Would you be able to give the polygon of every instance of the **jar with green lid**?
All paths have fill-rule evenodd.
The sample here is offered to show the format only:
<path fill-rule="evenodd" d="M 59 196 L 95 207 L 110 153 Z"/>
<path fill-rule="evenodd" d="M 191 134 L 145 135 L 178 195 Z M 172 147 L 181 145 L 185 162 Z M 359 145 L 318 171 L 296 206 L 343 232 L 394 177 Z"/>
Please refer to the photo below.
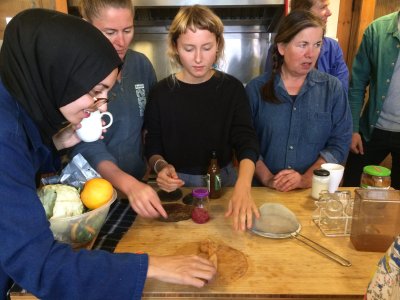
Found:
<path fill-rule="evenodd" d="M 391 170 L 387 168 L 380 166 L 372 165 L 368 165 L 363 168 L 363 172 L 361 178 L 361 185 L 360 183 L 361 188 L 374 189 L 389 189 L 391 184 Z"/>

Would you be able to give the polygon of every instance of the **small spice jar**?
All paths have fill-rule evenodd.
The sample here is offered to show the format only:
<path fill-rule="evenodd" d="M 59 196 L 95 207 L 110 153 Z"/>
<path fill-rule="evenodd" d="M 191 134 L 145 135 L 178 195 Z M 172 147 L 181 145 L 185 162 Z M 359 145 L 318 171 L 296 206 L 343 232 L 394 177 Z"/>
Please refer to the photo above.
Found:
<path fill-rule="evenodd" d="M 196 223 L 201 224 L 205 223 L 210 219 L 209 208 L 209 194 L 208 189 L 202 188 L 196 188 L 198 189 L 193 189 L 192 193 L 193 199 L 193 208 L 191 216 L 193 221 Z"/>
<path fill-rule="evenodd" d="M 313 171 L 312 186 L 311 193 L 311 197 L 315 199 L 319 199 L 321 191 L 326 190 L 328 190 L 330 173 L 328 170 L 322 169 L 317 169 Z"/>
<path fill-rule="evenodd" d="M 380 166 L 372 165 L 368 165 L 363 168 L 363 172 L 361 178 L 361 182 L 360 186 L 361 188 L 372 189 L 389 189 L 391 184 L 391 170 L 387 168 Z"/>

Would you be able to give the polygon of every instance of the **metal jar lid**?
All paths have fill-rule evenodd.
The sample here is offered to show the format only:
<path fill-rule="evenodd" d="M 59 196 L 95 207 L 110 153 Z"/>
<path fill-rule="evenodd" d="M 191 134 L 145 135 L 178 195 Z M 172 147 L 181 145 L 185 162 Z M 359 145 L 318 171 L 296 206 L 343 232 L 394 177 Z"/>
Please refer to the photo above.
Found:
<path fill-rule="evenodd" d="M 313 169 L 313 174 L 317 176 L 329 176 L 330 174 L 331 173 L 327 170 L 325 169 L 315 169 L 314 171 Z"/>
<path fill-rule="evenodd" d="M 370 175 L 375 176 L 382 176 L 382 177 L 391 175 L 391 170 L 387 168 L 380 166 L 372 165 L 368 165 L 363 168 L 363 172 Z"/>

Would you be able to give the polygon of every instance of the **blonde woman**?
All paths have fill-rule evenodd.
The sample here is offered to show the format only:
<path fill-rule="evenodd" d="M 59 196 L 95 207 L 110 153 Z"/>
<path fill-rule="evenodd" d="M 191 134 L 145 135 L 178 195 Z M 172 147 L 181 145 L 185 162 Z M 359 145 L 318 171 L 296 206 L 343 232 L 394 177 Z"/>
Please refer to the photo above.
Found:
<path fill-rule="evenodd" d="M 134 10 L 131 0 L 80 0 L 80 12 L 82 17 L 99 29 L 109 40 L 124 63 L 116 83 L 109 93 L 110 101 L 107 108 L 113 115 L 114 121 L 102 140 L 90 143 L 80 143 L 73 149 L 72 156 L 80 152 L 87 160 L 100 174 L 104 178 L 108 180 L 129 199 L 130 204 L 137 214 L 143 217 L 152 218 L 167 216 L 155 191 L 148 185 L 141 181 L 147 169 L 146 159 L 143 154 L 142 131 L 145 106 L 150 88 L 156 83 L 156 76 L 152 64 L 144 54 L 129 49 L 134 36 Z"/>
<path fill-rule="evenodd" d="M 181 8 L 171 24 L 168 37 L 169 56 L 173 63 L 180 67 L 179 71 L 160 81 L 151 92 L 149 101 L 145 114 L 145 122 L 147 131 L 145 152 L 150 164 L 157 173 L 157 182 L 160 188 L 166 191 L 172 191 L 182 186 L 204 186 L 203 177 L 206 174 L 212 151 L 216 151 L 221 170 L 222 185 L 235 187 L 225 216 L 233 216 L 233 227 L 238 230 L 244 230 L 251 227 L 253 214 L 258 215 L 258 211 L 251 196 L 251 182 L 259 150 L 255 132 L 251 123 L 250 108 L 242 83 L 231 75 L 218 71 L 213 67 L 221 58 L 224 48 L 223 25 L 220 19 L 207 7 L 196 5 Z M 232 163 L 232 152 L 236 154 L 239 164 L 238 174 Z"/>

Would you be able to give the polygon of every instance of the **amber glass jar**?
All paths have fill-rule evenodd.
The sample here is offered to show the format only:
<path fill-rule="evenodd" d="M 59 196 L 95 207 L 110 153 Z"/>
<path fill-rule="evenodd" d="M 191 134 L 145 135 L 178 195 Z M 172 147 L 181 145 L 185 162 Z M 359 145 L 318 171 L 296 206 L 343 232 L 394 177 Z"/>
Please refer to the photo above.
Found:
<path fill-rule="evenodd" d="M 361 188 L 367 188 L 390 189 L 389 188 L 391 184 L 391 170 L 387 168 L 380 166 L 370 165 L 363 168 L 363 172 L 361 178 L 361 185 L 360 183 Z"/>

